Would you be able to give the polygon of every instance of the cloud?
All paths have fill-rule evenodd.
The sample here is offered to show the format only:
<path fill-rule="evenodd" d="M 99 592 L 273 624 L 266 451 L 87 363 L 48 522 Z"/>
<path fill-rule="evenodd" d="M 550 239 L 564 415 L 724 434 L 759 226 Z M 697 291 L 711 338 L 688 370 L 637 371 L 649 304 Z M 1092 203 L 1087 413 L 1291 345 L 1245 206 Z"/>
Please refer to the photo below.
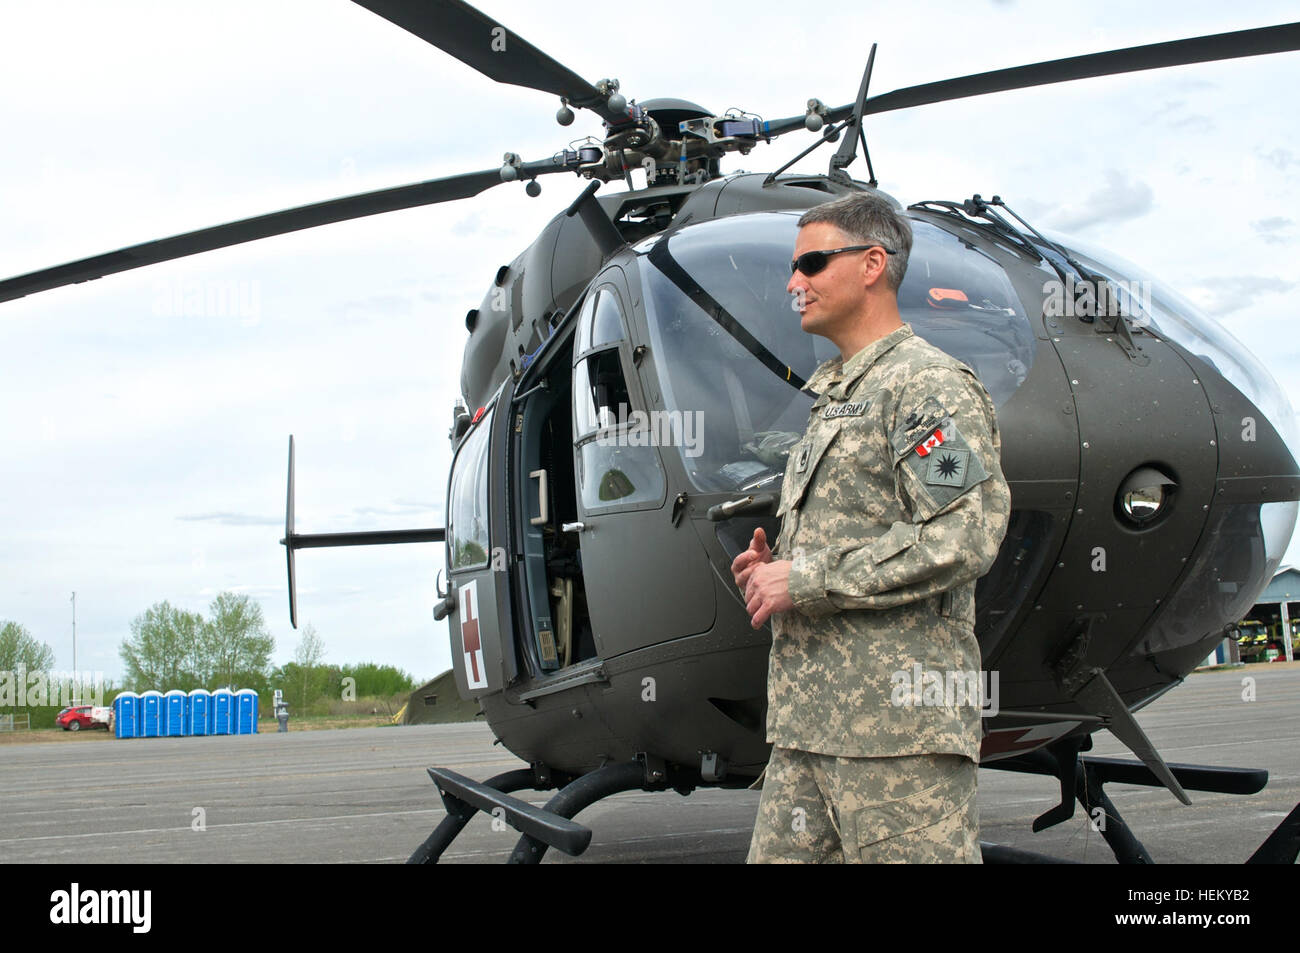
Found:
<path fill-rule="evenodd" d="M 284 585 L 247 585 L 234 585 L 218 589 L 214 587 L 203 587 L 199 589 L 199 595 L 203 597 L 213 597 L 223 592 L 233 592 L 237 594 L 245 594 L 251 597 L 273 597 L 282 595 L 286 591 Z M 305 590 L 299 589 L 300 594 L 310 594 Z"/>
<path fill-rule="evenodd" d="M 1098 224 L 1114 225 L 1119 222 L 1138 218 L 1148 213 L 1153 208 L 1153 192 L 1149 185 L 1140 180 L 1130 181 L 1126 175 L 1114 170 L 1108 170 L 1106 174 L 1107 184 L 1078 202 L 1059 207 L 1048 219 L 1049 227 L 1067 232 L 1083 231 Z"/>
<path fill-rule="evenodd" d="M 1145 117 L 1144 122 L 1148 123 L 1180 109 L 1186 104 L 1186 100 L 1182 99 L 1175 100 L 1167 100 L 1159 107 L 1155 111 L 1150 113 Z"/>
<path fill-rule="evenodd" d="M 1215 130 L 1215 124 L 1210 117 L 1200 114 L 1192 114 L 1174 120 L 1170 120 L 1167 124 L 1169 128 L 1185 133 L 1192 133 L 1209 134 Z"/>
<path fill-rule="evenodd" d="M 176 517 L 180 520 L 194 522 L 204 521 L 229 526 L 262 526 L 283 525 L 283 519 L 278 517 L 271 517 L 249 514 L 225 512 L 216 512 L 212 513 L 183 515 Z"/>
<path fill-rule="evenodd" d="M 1262 295 L 1281 293 L 1295 287 L 1297 283 L 1273 277 L 1244 275 L 1207 279 L 1191 289 L 1191 298 L 1212 316 L 1218 317 L 1249 307 Z"/>
<path fill-rule="evenodd" d="M 342 314 L 345 319 L 355 322 L 365 320 L 377 315 L 388 316 L 406 316 L 411 314 L 413 306 L 412 294 L 385 293 L 347 301 L 342 308 Z"/>
<path fill-rule="evenodd" d="M 1281 148 L 1276 148 L 1268 152 L 1260 150 L 1257 153 L 1260 157 L 1274 165 L 1281 171 L 1286 172 L 1292 165 L 1300 165 L 1300 160 L 1289 150 Z"/>
<path fill-rule="evenodd" d="M 1261 240 L 1271 244 L 1284 244 L 1296 240 L 1293 235 L 1287 234 L 1295 225 L 1294 220 L 1281 216 L 1273 216 L 1252 222 L 1251 226 Z"/>
<path fill-rule="evenodd" d="M 474 213 L 457 221 L 450 229 L 452 235 L 458 237 L 464 237 L 478 232 L 482 221 L 482 217 L 479 213 Z"/>
<path fill-rule="evenodd" d="M 399 516 L 435 513 L 442 509 L 441 504 L 425 501 L 397 500 L 392 503 L 382 506 L 374 506 L 354 507 L 352 511 L 356 516 Z"/>
<path fill-rule="evenodd" d="M 1173 99 L 1165 101 L 1153 111 L 1148 113 L 1142 121 L 1142 125 L 1150 125 L 1158 122 L 1170 129 L 1186 132 L 1207 134 L 1213 132 L 1216 127 L 1212 117 L 1204 114 L 1185 112 L 1187 99 Z"/>

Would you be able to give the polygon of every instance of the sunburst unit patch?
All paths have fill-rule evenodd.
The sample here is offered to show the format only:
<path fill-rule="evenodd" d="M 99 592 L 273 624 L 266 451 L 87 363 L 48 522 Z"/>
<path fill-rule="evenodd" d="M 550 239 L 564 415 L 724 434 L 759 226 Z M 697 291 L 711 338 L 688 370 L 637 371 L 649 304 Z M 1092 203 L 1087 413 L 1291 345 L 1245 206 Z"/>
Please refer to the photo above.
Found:
<path fill-rule="evenodd" d="M 959 488 L 964 486 L 968 475 L 969 451 L 949 446 L 942 446 L 930 453 L 926 477 L 926 483 L 933 485 Z"/>

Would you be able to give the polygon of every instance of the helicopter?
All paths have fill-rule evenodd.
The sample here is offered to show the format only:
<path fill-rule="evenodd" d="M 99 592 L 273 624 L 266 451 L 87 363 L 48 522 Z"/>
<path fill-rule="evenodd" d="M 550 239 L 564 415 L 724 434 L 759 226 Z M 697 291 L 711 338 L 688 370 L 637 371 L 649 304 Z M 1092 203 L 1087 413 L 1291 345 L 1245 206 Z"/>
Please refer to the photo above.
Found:
<path fill-rule="evenodd" d="M 597 279 L 591 293 L 583 294 L 595 270 L 605 275 L 604 268 L 620 268 L 625 275 L 635 276 L 637 281 L 659 280 L 655 275 L 664 276 L 667 282 L 662 291 L 670 297 L 677 295 L 699 302 L 701 289 L 693 286 L 689 267 L 684 278 L 681 268 L 673 263 L 682 260 L 698 263 L 699 259 L 692 256 L 691 244 L 698 241 L 706 252 L 721 245 L 749 248 L 749 243 L 741 233 L 727 230 L 742 225 L 748 234 L 770 229 L 762 241 L 754 241 L 755 246 L 767 246 L 770 250 L 764 253 L 770 265 L 778 271 L 788 263 L 779 256 L 772 258 L 772 249 L 783 247 L 786 255 L 793 239 L 793 216 L 788 211 L 806 207 L 835 193 L 837 188 L 857 188 L 853 183 L 833 182 L 825 176 L 795 176 L 796 184 L 785 185 L 788 180 L 778 180 L 775 187 L 762 185 L 766 174 L 745 178 L 738 177 L 730 179 L 705 161 L 697 159 L 694 166 L 683 171 L 665 169 L 664 176 L 672 178 L 668 171 L 678 173 L 679 181 L 655 186 L 643 192 L 637 190 L 600 197 L 587 196 L 573 206 L 575 216 L 562 220 L 557 219 L 556 232 L 568 227 L 590 230 L 590 237 L 581 231 L 568 233 L 585 237 L 574 245 L 572 254 L 563 258 L 572 268 L 574 276 L 549 308 L 539 309 L 526 302 L 518 310 L 493 308 L 494 303 L 517 294 L 521 301 L 528 290 L 519 273 L 527 274 L 529 261 L 525 258 L 501 266 L 475 316 L 466 321 L 476 326 L 471 331 L 462 380 L 463 410 L 455 414 L 450 424 L 456 437 L 457 455 L 463 468 L 465 461 L 489 454 L 498 441 L 505 443 L 511 439 L 505 435 L 511 425 L 516 425 L 519 445 L 514 452 L 530 460 L 524 467 L 550 460 L 550 465 L 529 469 L 526 480 L 522 468 L 513 475 L 516 485 L 514 503 L 499 502 L 491 494 L 502 492 L 500 488 L 488 486 L 488 511 L 509 513 L 521 508 L 524 497 L 518 488 L 532 480 L 539 512 L 529 515 L 529 520 L 541 517 L 542 501 L 554 510 L 554 517 L 535 525 L 558 524 L 547 539 L 547 530 L 539 530 L 534 537 L 528 529 L 516 540 L 495 536 L 490 521 L 487 536 L 479 538 L 473 531 L 467 536 L 458 523 L 474 523 L 473 494 L 466 487 L 476 481 L 471 477 L 458 477 L 458 473 L 472 473 L 473 469 L 458 471 L 456 463 L 451 468 L 452 502 L 449 529 L 454 593 L 449 590 L 442 600 L 444 610 L 452 615 L 453 655 L 468 655 L 470 660 L 457 666 L 458 678 L 467 693 L 487 692 L 480 697 L 494 730 L 512 750 L 528 755 L 525 759 L 538 766 L 530 772 L 529 784 L 562 779 L 589 772 L 604 760 L 615 760 L 628 769 L 623 772 L 639 784 L 668 784 L 684 786 L 693 783 L 737 784 L 753 777 L 764 759 L 761 737 L 728 746 L 715 741 L 707 750 L 701 751 L 699 739 L 692 736 L 692 725 L 699 725 L 702 719 L 725 719 L 728 724 L 727 730 L 753 736 L 762 694 L 762 674 L 754 659 L 765 658 L 761 635 L 746 642 L 736 634 L 734 594 L 730 605 L 724 597 L 725 579 L 719 588 L 716 580 L 717 568 L 722 558 L 717 554 L 727 552 L 739 537 L 748 538 L 746 530 L 767 517 L 730 511 L 727 519 L 709 520 L 709 512 L 715 507 L 734 502 L 752 484 L 768 486 L 779 477 L 779 471 L 752 454 L 749 459 L 709 459 L 709 446 L 728 446 L 727 437 L 706 433 L 700 444 L 706 461 L 717 465 L 711 474 L 697 467 L 695 459 L 688 455 L 689 445 L 685 445 L 675 461 L 672 454 L 642 454 L 641 471 L 629 459 L 638 455 L 627 452 L 638 448 L 635 443 L 615 447 L 624 463 L 618 467 L 608 467 L 602 472 L 610 478 L 587 488 L 593 500 L 618 500 L 611 505 L 578 508 L 580 497 L 573 496 L 576 479 L 573 459 L 564 464 L 555 449 L 577 441 L 596 452 L 603 448 L 600 440 L 586 440 L 604 429 L 601 424 L 612 416 L 616 422 L 622 405 L 650 411 L 655 408 L 654 401 L 674 387 L 686 386 L 680 381 L 699 380 L 704 374 L 686 374 L 679 380 L 668 374 L 664 366 L 685 367 L 691 359 L 716 353 L 717 347 L 725 347 L 737 362 L 752 359 L 771 371 L 771 360 L 782 351 L 762 344 L 758 353 L 744 335 L 724 326 L 726 322 L 707 317 L 711 311 L 718 316 L 715 304 L 699 309 L 709 323 L 697 328 L 674 324 L 658 326 L 659 338 L 654 338 L 655 326 L 639 311 L 636 302 L 654 300 L 647 291 L 645 298 L 639 298 L 629 279 L 607 276 L 608 280 Z M 630 613 L 644 619 L 648 613 L 671 613 L 666 620 L 661 617 L 656 625 L 668 633 L 690 636 L 706 632 L 717 622 L 712 618 L 706 618 L 710 604 L 714 613 L 730 612 L 733 617 L 731 623 L 723 623 L 720 636 L 736 641 L 735 651 L 747 659 L 743 665 L 731 666 L 726 678 L 739 684 L 719 694 L 695 698 L 696 708 L 688 710 L 685 706 L 659 706 L 651 710 L 667 717 L 668 721 L 641 729 L 654 736 L 653 742 L 642 742 L 648 750 L 631 752 L 645 756 L 637 762 L 602 749 L 610 744 L 607 727 L 596 723 L 610 716 L 611 704 L 601 700 L 616 691 L 626 691 L 626 685 L 613 689 L 615 681 L 630 679 L 636 690 L 627 694 L 627 700 L 635 699 L 638 704 L 626 706 L 628 711 L 639 711 L 638 719 L 647 712 L 641 697 L 645 687 L 641 682 L 647 677 L 670 681 L 677 677 L 685 681 L 685 676 L 664 676 L 665 668 L 650 676 L 635 667 L 623 672 L 614 672 L 619 663 L 614 660 L 627 657 L 631 643 L 621 646 L 604 644 L 607 639 L 613 639 L 619 627 L 615 620 Z M 967 252 L 957 251 L 959 259 L 978 248 L 976 256 L 1006 270 L 1009 262 L 1017 261 L 1017 267 L 1032 267 L 1035 278 L 1055 274 L 1063 279 L 1070 275 L 1056 272 L 1056 267 L 1074 267 L 1063 254 L 1064 266 L 1043 251 L 1051 245 L 1039 245 L 1037 237 L 1018 226 L 1007 227 L 990 223 L 986 208 L 980 208 L 980 201 L 973 200 L 971 206 L 972 215 L 967 215 L 964 200 L 949 206 L 939 205 L 915 210 L 916 220 L 921 222 L 932 247 L 937 248 L 949 243 Z M 1002 354 L 1001 373 L 1009 376 L 1003 380 L 1001 393 L 994 392 L 1001 411 L 1012 415 L 1003 426 L 1005 434 L 1015 433 L 1014 398 L 1031 378 L 1037 351 L 1044 346 L 1044 337 L 1039 337 L 1032 328 L 1026 335 L 1029 322 L 1026 314 L 1018 313 L 1013 328 L 1004 331 L 999 347 L 1005 347 L 1010 355 Z M 624 532 L 641 537 L 657 535 L 656 546 L 673 555 L 656 567 L 638 566 L 636 576 L 640 591 L 615 590 L 612 579 L 608 586 L 583 583 L 584 567 L 594 565 L 616 565 L 620 547 L 626 546 Z M 1130 314 L 1125 320 L 1114 324 L 1110 333 L 1113 339 L 1094 338 L 1096 328 L 1086 328 L 1091 333 L 1084 338 L 1090 345 L 1104 343 L 1107 347 L 1105 354 L 1141 367 L 1142 358 L 1152 359 L 1155 344 L 1164 328 L 1154 319 L 1155 332 L 1135 324 L 1125 324 L 1135 316 Z M 744 211 L 745 202 L 755 203 L 755 209 L 767 208 L 764 197 L 769 194 L 786 193 L 800 196 L 789 201 L 785 214 L 775 213 L 761 221 L 750 219 L 731 221 L 729 217 L 715 212 L 706 216 L 689 204 L 727 188 L 733 189 L 728 201 L 736 201 L 736 212 Z M 610 386 L 609 381 L 615 381 L 614 393 L 627 395 L 627 402 L 613 402 L 595 406 L 584 424 L 581 414 L 566 424 L 564 418 L 577 386 L 567 375 L 576 366 L 587 367 L 589 387 L 592 391 Z M 794 390 L 769 375 L 780 388 L 764 400 L 768 404 L 766 416 L 776 416 L 762 424 L 752 424 L 743 428 L 750 433 L 783 431 L 794 425 L 790 422 L 799 409 L 794 403 Z M 1074 627 L 1067 637 L 1058 633 L 1054 656 L 1058 663 L 1073 645 L 1075 652 L 1087 655 L 1086 646 L 1091 638 L 1103 639 L 1102 634 L 1108 622 L 1093 615 L 1082 624 L 1076 616 L 1066 628 Z M 707 120 L 713 115 L 690 103 L 672 102 L 651 107 L 648 99 L 645 107 L 654 123 L 664 128 L 670 128 L 673 121 L 689 124 Z M 976 303 L 969 313 L 982 315 L 991 312 L 1024 311 L 1025 291 L 1010 284 L 997 289 L 983 288 L 982 293 L 990 303 Z M 500 329 L 493 331 L 493 314 L 509 314 L 512 321 L 529 313 L 531 323 L 520 335 L 518 327 L 508 332 L 511 346 L 505 354 L 496 353 L 493 346 L 480 344 L 483 334 L 476 341 L 474 331 L 501 333 Z M 1032 628 L 1005 616 L 1000 627 L 988 622 L 983 636 L 999 628 L 995 648 L 1045 641 L 1041 636 L 1032 638 L 1027 634 Z M 550 158 L 535 160 L 546 165 L 548 171 L 575 171 L 600 159 L 603 167 L 608 170 L 608 156 L 585 155 L 582 147 L 562 151 L 564 158 L 557 161 L 555 152 Z M 844 123 L 844 106 L 837 110 L 827 109 L 824 116 L 812 107 L 809 112 L 792 116 L 790 131 L 802 128 L 815 134 L 821 129 Z M 495 623 L 490 614 L 486 618 L 478 612 L 490 613 L 506 604 L 546 607 L 547 611 L 529 624 L 502 625 L 499 614 Z M 1084 721 L 1073 726 L 1074 738 L 1083 738 L 1099 724 L 1124 718 L 1117 711 L 1109 711 L 1104 715 L 1084 711 Z M 516 180 L 527 180 L 531 173 L 541 173 L 541 167 L 520 159 L 518 164 L 508 160 L 500 169 L 483 170 L 496 174 L 501 181 L 509 181 L 509 169 L 514 169 Z M 1040 557 L 1021 556 L 1017 564 L 1023 566 L 1026 559 L 1035 565 L 1022 568 L 1030 576 L 1011 574 L 1020 584 L 1041 587 L 1044 576 L 1034 576 L 1051 567 L 1033 562 Z M 1004 731 L 1034 736 L 1031 740 L 1044 743 L 1069 741 L 1063 736 L 1047 737 L 1036 726 L 1030 730 L 1012 720 Z M 1156 687 L 1147 683 L 1141 686 L 1125 686 L 1125 704 L 1149 700 Z M 732 127 L 743 127 L 747 121 L 754 146 L 764 137 L 752 118 L 736 115 L 718 121 L 730 123 Z M 510 681 L 515 699 L 508 699 L 500 681 L 494 686 L 488 672 L 507 671 L 512 663 L 517 666 Z M 600 229 L 598 216 L 592 214 L 593 208 L 614 206 L 615 232 Z M 959 336 L 963 333 L 963 322 L 953 320 L 953 315 L 935 309 L 941 325 Z M 601 532 L 597 517 L 618 514 L 618 521 L 624 528 L 617 533 Z M 661 665 L 697 665 L 706 653 L 692 650 L 684 658 L 654 663 Z M 478 653 L 488 653 L 480 657 L 473 652 L 456 652 L 468 645 L 469 623 L 477 623 Z M 666 358 L 678 341 L 693 335 L 700 348 L 685 348 L 669 362 Z M 751 383 L 770 384 L 764 376 L 752 381 L 720 384 L 729 396 L 738 385 L 742 391 Z M 637 494 L 644 492 L 644 478 L 661 489 L 659 497 L 653 500 Z M 1021 526 L 1019 538 L 1042 538 L 1043 528 Z M 803 377 L 812 370 L 809 362 L 820 356 L 810 349 L 802 358 Z M 559 633 L 560 627 L 547 613 L 557 616 L 568 615 L 567 637 Z M 718 136 L 718 126 L 715 122 L 712 129 L 700 127 L 697 131 L 704 140 Z M 981 371 L 979 354 L 973 351 L 959 355 Z M 573 697 L 587 698 L 583 705 L 591 705 L 583 717 L 575 717 L 574 711 L 583 711 L 582 704 L 575 710 Z M 612 325 L 622 337 L 599 339 L 598 327 L 605 327 L 607 334 Z M 470 797 L 484 795 L 480 789 L 458 788 L 462 801 Z M 555 597 L 555 606 L 547 605 L 551 600 L 550 591 L 554 586 L 563 590 L 567 583 L 571 590 Z M 590 518 L 591 525 L 565 531 L 564 524 L 586 524 L 586 519 L 564 519 L 568 516 Z M 698 411 L 700 406 L 694 401 L 688 401 L 686 405 L 672 408 L 681 412 Z M 788 301 L 773 300 L 754 306 L 788 308 Z M 1091 272 L 1107 268 L 1105 263 L 1088 259 L 1087 269 Z M 1060 321 L 1061 333 L 1066 335 L 1077 328 L 1066 321 Z M 550 492 L 542 492 L 541 477 L 530 476 L 539 471 L 545 475 Z M 1138 484 L 1133 488 L 1146 490 L 1153 486 L 1170 486 L 1174 484 L 1158 482 L 1154 484 Z M 1204 657 L 1205 651 L 1196 657 L 1190 644 L 1180 650 L 1190 658 Z M 654 474 L 655 467 L 647 462 L 652 457 L 659 459 L 661 468 L 657 479 Z M 675 593 L 674 605 L 664 605 L 662 593 Z M 1162 678 L 1158 687 L 1162 690 L 1176 683 L 1176 679 Z M 742 471 L 745 477 L 739 482 L 727 485 L 728 478 Z M 517 559 L 527 570 L 511 571 L 509 563 Z M 650 125 L 646 122 L 643 127 L 628 133 L 649 135 Z M 504 570 L 496 565 L 498 552 L 502 553 L 507 564 Z M 518 408 L 514 416 L 523 418 L 518 421 L 502 411 L 506 408 Z M 292 557 L 294 534 L 291 529 L 286 535 Z M 621 143 L 626 151 L 635 151 L 630 138 Z M 824 155 L 834 151 L 836 147 L 826 143 L 821 147 Z M 996 567 L 990 578 L 1006 580 L 1006 571 L 999 575 Z M 508 394 L 498 393 L 497 385 L 509 383 Z M 610 378 L 598 387 L 590 382 L 606 375 Z M 739 447 L 741 433 L 731 434 L 731 442 Z M 655 388 L 661 393 L 655 397 L 648 397 L 647 388 Z M 1003 706 L 1016 696 L 1006 694 L 1004 681 Z M 1169 470 L 1180 471 L 1191 464 L 1180 460 L 1180 465 Z M 445 788 L 454 782 L 444 776 L 439 783 Z M 1024 264 L 1037 253 L 1039 261 L 1032 266 Z M 468 515 L 457 518 L 457 502 Z M 613 304 L 615 317 L 610 319 L 606 304 Z M 573 539 L 564 540 L 564 535 L 581 539 L 577 547 L 572 545 Z M 493 648 L 489 633 L 495 629 L 498 634 Z M 997 391 L 991 378 L 985 382 L 991 391 Z M 1090 512 L 1098 501 L 1090 499 L 1086 508 Z M 822 119 L 822 125 L 815 129 L 814 115 Z M 1007 606 L 1015 602 L 1004 597 L 1003 616 Z M 537 828 L 536 833 L 553 833 L 550 828 Z M 1121 478 L 1138 473 L 1135 465 L 1131 473 L 1119 474 Z M 1161 479 L 1171 479 L 1170 472 L 1160 472 Z M 1269 474 L 1274 477 L 1287 475 L 1280 470 Z M 1284 443 L 1274 430 L 1274 443 Z M 1267 502 L 1284 503 L 1295 496 Z M 764 282 L 746 282 L 755 287 L 762 287 Z M 1260 415 L 1266 423 L 1271 417 L 1261 411 Z M 507 44 L 514 44 L 513 35 L 507 35 Z M 667 230 L 671 237 L 655 238 Z M 1233 350 L 1229 356 L 1244 362 Z M 777 290 L 777 299 L 784 284 L 782 279 Z M 1022 486 L 1037 481 L 1021 479 Z M 1066 785 L 1065 774 L 1062 770 L 1063 793 Z M 684 539 L 691 543 L 685 548 L 680 548 Z M 753 196 L 743 197 L 752 186 Z M 692 216 L 690 221 L 680 219 L 682 215 Z M 986 657 L 990 657 L 989 645 L 985 645 Z M 496 659 L 489 658 L 492 651 L 498 652 Z M 1014 445 L 1008 436 L 1005 441 L 1009 447 Z M 794 362 L 783 365 L 788 370 L 794 366 Z M 503 432 L 493 438 L 494 428 Z M 673 244 L 679 245 L 679 250 L 673 254 Z M 604 286 L 611 290 L 602 295 L 601 290 Z M 672 320 L 687 320 L 679 314 Z M 1013 552 L 1009 558 L 1016 564 L 1016 556 Z M 571 167 L 568 152 L 574 153 Z M 1064 443 L 1057 449 L 1064 455 Z M 720 137 L 736 140 L 736 135 Z M 757 691 L 753 690 L 757 671 Z M 1198 641 L 1194 646 L 1198 652 L 1201 647 Z M 1039 722 L 1054 724 L 1039 717 Z M 1051 679 L 1039 679 L 1046 685 Z M 718 652 L 715 645 L 708 652 Z M 1026 317 L 1023 326 L 1018 320 Z M 995 203 L 994 216 L 999 213 Z M 681 417 L 683 423 L 691 418 Z M 578 433 L 586 425 L 587 431 Z M 1167 518 L 1173 526 L 1171 514 Z M 1130 611 L 1136 604 L 1130 602 Z M 670 487 L 677 492 L 668 493 Z M 555 739 L 542 741 L 537 738 Z"/>

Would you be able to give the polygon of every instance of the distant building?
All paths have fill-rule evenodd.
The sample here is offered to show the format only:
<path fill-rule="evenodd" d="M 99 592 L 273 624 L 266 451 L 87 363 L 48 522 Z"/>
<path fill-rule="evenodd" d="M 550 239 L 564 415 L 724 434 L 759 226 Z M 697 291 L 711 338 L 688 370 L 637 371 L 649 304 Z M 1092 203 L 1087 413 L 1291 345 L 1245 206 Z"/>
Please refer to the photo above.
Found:
<path fill-rule="evenodd" d="M 1284 565 L 1278 570 L 1245 619 L 1241 620 L 1239 641 L 1225 639 L 1204 664 L 1213 665 L 1239 661 L 1268 661 L 1278 657 L 1285 660 L 1297 658 L 1297 646 L 1300 642 L 1300 569 Z"/>

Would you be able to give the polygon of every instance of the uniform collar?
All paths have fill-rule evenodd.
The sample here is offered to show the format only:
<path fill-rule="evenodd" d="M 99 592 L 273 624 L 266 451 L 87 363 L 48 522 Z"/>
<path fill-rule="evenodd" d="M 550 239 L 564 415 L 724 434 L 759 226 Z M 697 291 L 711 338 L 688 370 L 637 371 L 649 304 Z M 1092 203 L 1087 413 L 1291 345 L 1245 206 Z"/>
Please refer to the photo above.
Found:
<path fill-rule="evenodd" d="M 839 400 L 846 399 L 852 387 L 881 357 L 901 342 L 914 335 L 910 325 L 905 322 L 900 328 L 866 346 L 846 361 L 839 357 L 832 358 L 818 367 L 803 389 L 818 395 L 824 395 Z"/>

